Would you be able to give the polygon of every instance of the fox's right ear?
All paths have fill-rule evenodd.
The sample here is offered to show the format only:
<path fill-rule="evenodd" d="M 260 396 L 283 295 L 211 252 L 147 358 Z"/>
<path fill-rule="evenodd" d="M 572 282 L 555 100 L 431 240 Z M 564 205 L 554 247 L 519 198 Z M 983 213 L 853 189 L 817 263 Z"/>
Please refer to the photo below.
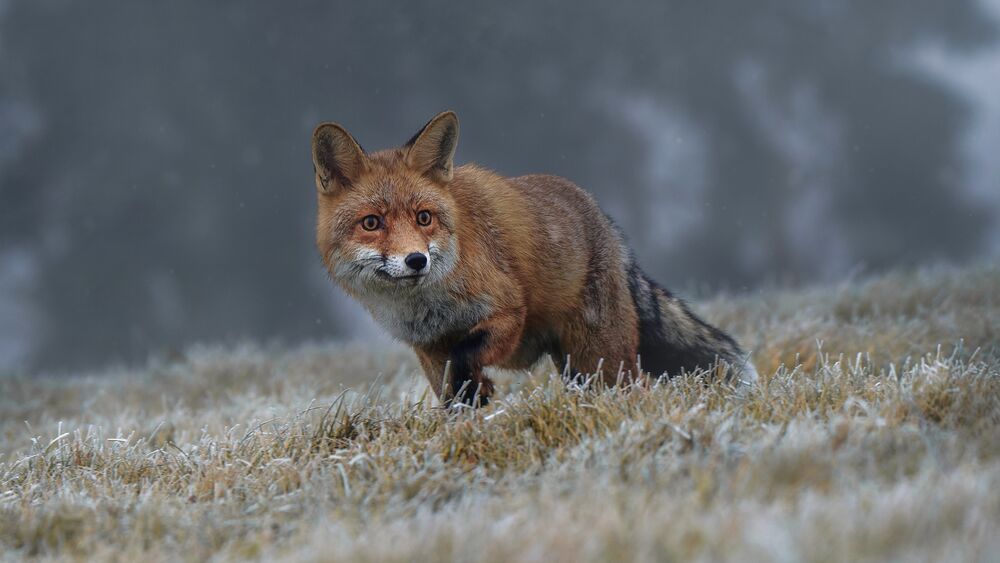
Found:
<path fill-rule="evenodd" d="M 333 123 L 321 123 L 314 131 L 312 139 L 312 156 L 316 180 L 317 189 L 324 193 L 331 193 L 337 189 L 350 187 L 362 173 L 365 167 L 365 154 L 362 148 L 341 125 Z"/>
<path fill-rule="evenodd" d="M 447 182 L 453 178 L 453 162 L 458 139 L 458 120 L 456 114 L 451 111 L 446 111 L 439 114 L 432 119 L 404 145 L 407 164 L 423 173 Z"/>

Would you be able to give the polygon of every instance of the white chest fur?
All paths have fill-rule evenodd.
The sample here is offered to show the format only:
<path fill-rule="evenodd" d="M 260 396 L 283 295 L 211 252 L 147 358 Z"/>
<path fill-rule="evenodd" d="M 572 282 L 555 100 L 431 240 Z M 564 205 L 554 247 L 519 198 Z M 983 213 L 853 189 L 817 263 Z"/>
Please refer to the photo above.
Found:
<path fill-rule="evenodd" d="M 456 297 L 441 285 L 405 291 L 370 293 L 359 296 L 360 301 L 371 313 L 377 322 L 395 337 L 412 344 L 424 344 L 432 342 L 446 334 L 469 329 L 489 315 L 490 307 L 488 298 L 465 299 Z"/>

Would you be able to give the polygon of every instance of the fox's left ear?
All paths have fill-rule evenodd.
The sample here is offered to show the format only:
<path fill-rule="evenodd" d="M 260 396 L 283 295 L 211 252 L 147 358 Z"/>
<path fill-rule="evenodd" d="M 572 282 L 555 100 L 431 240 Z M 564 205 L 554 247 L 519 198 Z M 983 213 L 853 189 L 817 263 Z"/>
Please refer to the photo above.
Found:
<path fill-rule="evenodd" d="M 454 166 L 453 161 L 458 139 L 459 130 L 458 119 L 455 113 L 451 111 L 445 111 L 434 117 L 415 135 L 403 146 L 406 151 L 406 164 L 423 173 L 446 182 L 452 179 Z"/>
<path fill-rule="evenodd" d="M 349 188 L 365 170 L 366 159 L 363 149 L 343 127 L 334 123 L 321 123 L 314 131 L 312 141 L 312 157 L 316 178 L 317 189 L 323 193 L 332 193 L 337 189 Z"/>

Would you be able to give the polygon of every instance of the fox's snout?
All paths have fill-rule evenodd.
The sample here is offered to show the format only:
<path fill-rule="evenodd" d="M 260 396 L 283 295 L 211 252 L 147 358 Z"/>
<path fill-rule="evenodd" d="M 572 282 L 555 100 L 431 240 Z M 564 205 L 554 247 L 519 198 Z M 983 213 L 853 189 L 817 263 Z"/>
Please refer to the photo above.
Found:
<path fill-rule="evenodd" d="M 395 282 L 405 280 L 412 282 L 420 282 L 411 285 L 429 286 L 440 282 L 454 269 L 458 256 L 456 245 L 453 240 L 440 241 L 431 241 L 426 248 L 415 245 L 402 246 L 391 250 L 369 246 L 359 246 L 352 249 L 337 249 L 330 256 L 330 270 L 334 278 L 358 291 L 389 286 L 395 286 Z"/>
<path fill-rule="evenodd" d="M 412 251 L 395 254 L 378 254 L 376 259 L 362 258 L 363 261 L 384 277 L 393 278 L 408 278 L 426 275 L 430 272 L 431 259 L 427 252 L 420 251 Z M 375 250 L 359 254 L 376 254 Z"/>
<path fill-rule="evenodd" d="M 405 265 L 416 272 L 422 271 L 426 266 L 428 262 L 428 258 L 424 253 L 418 252 L 414 252 L 407 255 L 404 260 Z"/>
<path fill-rule="evenodd" d="M 387 256 L 383 262 L 381 270 L 391 278 L 406 278 L 416 276 L 421 276 L 427 273 L 430 260 L 426 254 L 422 252 L 411 252 L 407 253 Z"/>
<path fill-rule="evenodd" d="M 383 266 L 383 271 L 391 277 L 408 277 L 426 274 L 429 269 L 429 257 L 425 252 L 417 251 L 386 256 Z"/>

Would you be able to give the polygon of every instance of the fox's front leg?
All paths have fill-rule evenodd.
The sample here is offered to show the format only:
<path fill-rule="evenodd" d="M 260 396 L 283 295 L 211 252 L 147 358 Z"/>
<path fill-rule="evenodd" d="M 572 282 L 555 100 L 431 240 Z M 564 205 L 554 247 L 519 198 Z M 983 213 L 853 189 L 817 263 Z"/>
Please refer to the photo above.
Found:
<path fill-rule="evenodd" d="M 434 391 L 445 405 L 456 401 L 473 406 L 477 394 L 481 405 L 487 404 L 494 391 L 493 383 L 483 372 L 483 367 L 501 363 L 517 349 L 524 326 L 524 310 L 496 314 L 474 326 L 464 337 L 444 349 L 417 351 Z M 446 375 L 444 367 L 447 363 L 448 367 Z"/>
<path fill-rule="evenodd" d="M 457 398 L 457 402 L 472 405 L 478 391 L 480 403 L 485 406 L 493 392 L 493 382 L 482 372 L 482 365 L 476 357 L 475 352 L 480 349 L 485 341 L 481 334 L 475 336 L 471 335 L 454 345 L 435 349 L 422 348 L 416 350 L 425 374 L 434 393 L 446 407 L 456 401 L 455 395 L 461 390 L 461 397 Z"/>
<path fill-rule="evenodd" d="M 518 349 L 524 326 L 524 309 L 496 314 L 474 326 L 467 336 L 450 349 L 449 358 L 451 365 L 449 382 L 451 395 L 459 394 L 456 399 L 464 404 L 473 405 L 477 392 L 481 405 L 486 405 L 494 391 L 494 384 L 483 372 L 484 367 L 501 363 Z"/>

